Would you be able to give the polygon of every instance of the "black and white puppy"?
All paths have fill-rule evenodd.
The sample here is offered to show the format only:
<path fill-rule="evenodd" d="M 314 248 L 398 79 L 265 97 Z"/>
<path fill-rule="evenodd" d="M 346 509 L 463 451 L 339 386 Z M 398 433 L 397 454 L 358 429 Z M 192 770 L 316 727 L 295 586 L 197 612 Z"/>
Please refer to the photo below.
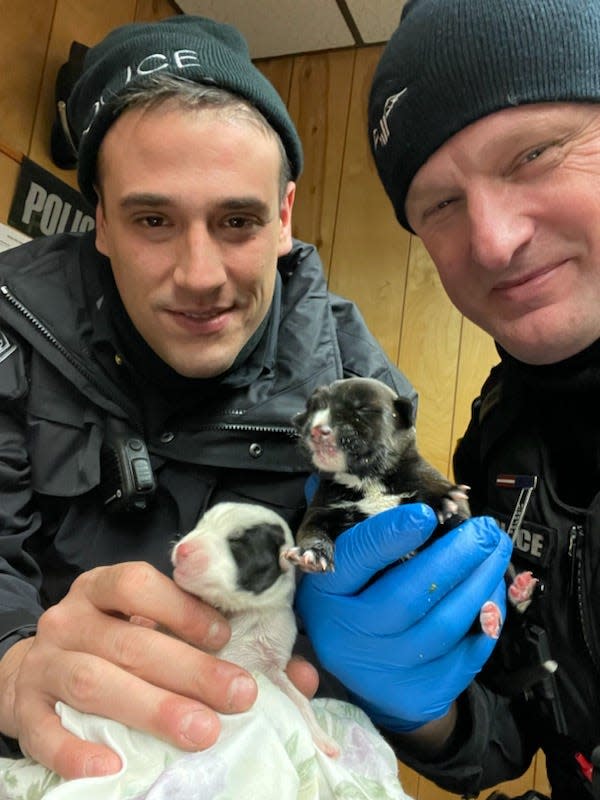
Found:
<path fill-rule="evenodd" d="M 424 459 L 418 451 L 410 401 L 395 394 L 386 384 L 372 378 L 353 378 L 336 381 L 328 386 L 319 387 L 309 398 L 306 409 L 294 418 L 302 446 L 321 475 L 319 486 L 296 536 L 298 550 L 294 561 L 309 572 L 333 569 L 333 540 L 344 530 L 374 514 L 407 502 L 424 502 L 436 511 L 441 526 L 451 526 L 471 516 L 465 487 L 453 484 Z"/>
<path fill-rule="evenodd" d="M 228 618 L 231 628 L 231 639 L 218 653 L 219 657 L 238 664 L 247 670 L 262 673 L 284 692 L 297 706 L 309 728 L 315 743 L 323 752 L 332 757 L 339 755 L 339 746 L 318 724 L 309 701 L 292 683 L 285 672 L 297 634 L 296 622 L 292 607 L 295 585 L 294 567 L 281 554 L 293 545 L 293 537 L 287 522 L 271 509 L 252 504 L 224 502 L 214 506 L 203 515 L 194 529 L 175 545 L 172 552 L 173 578 L 181 588 L 199 597 L 219 610 Z"/>
<path fill-rule="evenodd" d="M 428 504 L 436 511 L 439 522 L 433 538 L 470 517 L 466 486 L 453 484 L 422 457 L 418 451 L 410 401 L 395 394 L 386 384 L 372 378 L 352 378 L 337 381 L 317 389 L 309 398 L 306 409 L 294 418 L 302 445 L 320 474 L 319 485 L 296 535 L 296 545 L 284 551 L 284 556 L 306 572 L 334 570 L 334 540 L 340 533 L 374 514 L 404 503 L 421 502 Z M 488 602 L 481 608 L 480 623 L 487 635 L 497 638 L 502 614 L 494 603 Z"/>

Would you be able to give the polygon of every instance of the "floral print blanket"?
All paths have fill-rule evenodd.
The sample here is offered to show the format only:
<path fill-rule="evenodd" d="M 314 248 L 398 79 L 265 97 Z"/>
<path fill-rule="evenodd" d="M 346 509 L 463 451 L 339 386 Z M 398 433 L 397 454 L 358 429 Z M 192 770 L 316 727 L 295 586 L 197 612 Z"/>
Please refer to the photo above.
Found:
<path fill-rule="evenodd" d="M 119 754 L 123 768 L 117 774 L 100 778 L 85 778 L 67 781 L 27 758 L 16 760 L 0 759 L 0 800 L 173 800 L 372 800 L 412 800 L 401 788 L 394 753 L 361 710 L 350 704 L 335 700 L 315 699 L 312 703 L 320 724 L 341 746 L 341 755 L 333 760 L 316 748 L 305 724 L 293 703 L 262 675 L 257 675 L 260 695 L 252 709 L 242 714 L 222 716 L 222 731 L 218 742 L 207 751 L 186 753 L 150 736 L 101 717 L 80 713 L 61 703 L 56 706 L 63 725 L 81 738 L 107 744 Z"/>

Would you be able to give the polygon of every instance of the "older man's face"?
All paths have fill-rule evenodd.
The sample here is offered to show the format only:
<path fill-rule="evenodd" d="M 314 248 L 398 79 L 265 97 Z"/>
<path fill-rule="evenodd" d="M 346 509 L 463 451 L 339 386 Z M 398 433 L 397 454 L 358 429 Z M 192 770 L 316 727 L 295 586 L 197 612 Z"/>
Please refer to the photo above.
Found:
<path fill-rule="evenodd" d="M 600 338 L 600 105 L 557 103 L 526 106 L 497 112 L 474 123 L 448 140 L 421 168 L 410 186 L 406 206 L 409 222 L 424 243 L 438 269 L 444 287 L 459 310 L 493 336 L 511 355 L 533 364 L 552 363 L 571 356 Z"/>
<path fill-rule="evenodd" d="M 172 368 L 186 377 L 211 377 L 226 371 L 265 317 L 273 296 L 277 258 L 291 249 L 291 213 L 295 184 L 289 183 L 282 202 L 279 197 L 280 155 L 275 139 L 247 120 L 227 119 L 212 110 L 184 111 L 173 108 L 159 108 L 147 111 L 139 109 L 124 112 L 104 137 L 99 156 L 99 177 L 102 200 L 97 209 L 97 248 L 110 259 L 116 284 L 131 321 L 152 349 Z"/>

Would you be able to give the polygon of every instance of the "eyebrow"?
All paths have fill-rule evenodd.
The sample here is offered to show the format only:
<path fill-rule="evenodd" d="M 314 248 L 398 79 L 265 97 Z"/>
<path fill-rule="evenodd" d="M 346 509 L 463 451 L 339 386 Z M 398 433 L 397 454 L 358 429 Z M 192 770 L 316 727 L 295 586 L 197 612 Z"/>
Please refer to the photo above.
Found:
<path fill-rule="evenodd" d="M 121 208 L 127 209 L 127 208 L 144 206 L 153 208 L 174 206 L 176 204 L 171 196 L 154 193 L 140 192 L 142 193 L 131 193 L 122 198 L 119 204 Z M 226 197 L 218 201 L 218 206 L 224 210 L 229 211 L 234 211 L 251 210 L 263 216 L 270 214 L 270 209 L 267 203 L 255 196 L 248 196 L 246 197 Z"/>

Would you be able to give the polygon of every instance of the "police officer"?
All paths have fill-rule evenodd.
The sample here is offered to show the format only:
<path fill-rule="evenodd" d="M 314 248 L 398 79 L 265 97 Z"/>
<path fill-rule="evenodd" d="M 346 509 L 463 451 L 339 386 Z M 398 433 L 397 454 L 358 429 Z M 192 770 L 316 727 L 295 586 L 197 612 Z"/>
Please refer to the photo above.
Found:
<path fill-rule="evenodd" d="M 518 570 L 531 570 L 538 582 L 533 602 L 523 615 L 510 615 L 489 663 L 467 630 L 474 611 L 459 579 L 446 586 L 446 572 L 470 568 L 464 552 L 447 550 L 444 563 L 426 551 L 365 587 L 365 551 L 346 541 L 348 570 L 339 569 L 323 593 L 312 577 L 301 586 L 300 609 L 322 660 L 345 682 L 394 741 L 400 758 L 449 791 L 471 795 L 524 772 L 539 747 L 544 751 L 554 800 L 579 800 L 600 796 L 600 503 L 600 428 L 597 411 L 600 399 L 600 2 L 589 0 L 410 0 L 376 70 L 369 102 L 369 137 L 378 171 L 400 224 L 420 237 L 436 265 L 446 292 L 460 311 L 496 339 L 500 361 L 474 404 L 472 420 L 455 456 L 455 479 L 470 485 L 472 509 L 509 527 L 522 480 L 536 482 L 512 556 Z M 547 659 L 558 662 L 556 673 L 524 689 L 522 681 Z M 382 565 L 390 562 L 383 528 L 373 528 L 370 546 Z M 377 618 L 369 620 L 365 611 L 377 600 Z M 399 606 L 399 597 L 408 600 L 410 612 Z"/>

